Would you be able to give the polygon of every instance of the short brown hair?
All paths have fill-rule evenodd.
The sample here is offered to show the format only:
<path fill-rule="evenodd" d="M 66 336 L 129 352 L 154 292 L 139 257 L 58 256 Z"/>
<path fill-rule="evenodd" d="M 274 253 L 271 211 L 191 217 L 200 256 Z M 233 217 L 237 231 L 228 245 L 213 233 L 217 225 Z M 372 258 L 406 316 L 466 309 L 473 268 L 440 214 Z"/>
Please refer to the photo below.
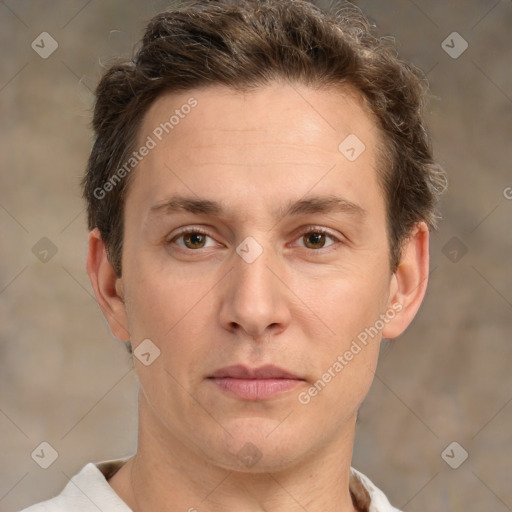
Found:
<path fill-rule="evenodd" d="M 97 87 L 93 123 L 95 139 L 82 185 L 88 208 L 88 229 L 98 227 L 116 274 L 121 277 L 125 197 L 132 173 L 105 190 L 104 186 L 130 157 L 144 116 L 153 102 L 164 92 L 177 92 L 210 85 L 224 85 L 236 91 L 254 90 L 279 79 L 319 88 L 340 88 L 350 86 L 360 93 L 381 131 L 385 145 L 380 164 L 379 177 L 386 199 L 388 232 L 392 269 L 395 270 L 400 260 L 401 246 L 417 222 L 425 221 L 430 229 L 435 227 L 437 198 L 446 185 L 443 171 L 434 161 L 423 115 L 426 81 L 419 70 L 398 58 L 391 39 L 374 36 L 374 28 L 358 8 L 347 2 L 341 2 L 336 12 L 323 11 L 311 0 L 197 0 L 180 4 L 177 8 L 156 15 L 149 23 L 139 49 L 131 60 L 118 62 L 108 69 Z"/>

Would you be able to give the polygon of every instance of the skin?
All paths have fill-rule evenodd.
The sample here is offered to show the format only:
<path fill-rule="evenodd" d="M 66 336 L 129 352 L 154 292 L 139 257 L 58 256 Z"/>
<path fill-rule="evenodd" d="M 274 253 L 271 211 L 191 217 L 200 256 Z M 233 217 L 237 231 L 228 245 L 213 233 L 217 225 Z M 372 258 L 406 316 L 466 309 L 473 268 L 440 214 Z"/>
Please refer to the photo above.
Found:
<path fill-rule="evenodd" d="M 115 336 L 136 346 L 149 337 L 161 353 L 149 367 L 134 358 L 140 382 L 138 451 L 110 481 L 110 485 L 133 510 L 264 511 L 355 511 L 349 492 L 349 475 L 357 411 L 370 388 L 377 362 L 380 339 L 397 337 L 410 324 L 424 297 L 428 274 L 428 228 L 419 222 L 404 245 L 399 269 L 391 273 L 386 232 L 385 198 L 377 179 L 377 147 L 381 136 L 358 94 L 348 89 L 338 92 L 275 83 L 244 95 L 219 86 L 160 96 L 145 116 L 140 132 L 140 143 L 177 108 L 194 96 L 199 105 L 138 164 L 126 199 L 122 278 L 116 278 L 98 230 L 90 232 L 87 268 L 98 302 Z M 208 377 L 217 369 L 236 364 L 254 367 L 272 363 L 304 379 L 296 387 L 268 400 L 246 400 L 224 393 Z M 298 394 L 308 390 L 349 347 L 356 336 L 396 304 L 402 309 L 308 404 L 299 403 Z M 359 208 L 312 212 L 278 218 L 275 214 L 291 203 L 310 197 L 338 196 Z M 217 201 L 223 206 L 222 214 L 150 211 L 176 195 Z M 348 134 L 356 134 L 367 149 L 352 163 L 337 148 Z M 253 237 L 264 252 L 249 264 L 235 250 L 248 237 Z M 247 444 L 260 460 L 249 466 L 238 453 Z M 208 237 L 178 237 L 184 227 L 205 229 Z M 315 235 L 320 227 L 330 232 L 325 238 Z"/>

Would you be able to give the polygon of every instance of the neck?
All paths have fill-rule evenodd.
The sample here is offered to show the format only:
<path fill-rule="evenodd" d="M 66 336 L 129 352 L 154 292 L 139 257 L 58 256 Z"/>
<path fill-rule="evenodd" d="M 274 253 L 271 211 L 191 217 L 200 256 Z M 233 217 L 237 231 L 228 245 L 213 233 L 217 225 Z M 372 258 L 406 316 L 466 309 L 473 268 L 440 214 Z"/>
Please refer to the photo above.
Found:
<path fill-rule="evenodd" d="M 201 451 L 174 438 L 159 423 L 141 422 L 139 430 L 138 449 L 136 455 L 125 464 L 109 482 L 112 487 L 134 512 L 144 512 L 162 509 L 193 512 L 231 512 L 241 510 L 249 512 L 349 512 L 355 512 L 349 489 L 350 465 L 354 436 L 355 420 L 335 442 L 325 445 L 296 464 L 279 468 L 261 466 L 257 472 L 253 470 L 241 471 L 220 467 L 206 457 Z"/>

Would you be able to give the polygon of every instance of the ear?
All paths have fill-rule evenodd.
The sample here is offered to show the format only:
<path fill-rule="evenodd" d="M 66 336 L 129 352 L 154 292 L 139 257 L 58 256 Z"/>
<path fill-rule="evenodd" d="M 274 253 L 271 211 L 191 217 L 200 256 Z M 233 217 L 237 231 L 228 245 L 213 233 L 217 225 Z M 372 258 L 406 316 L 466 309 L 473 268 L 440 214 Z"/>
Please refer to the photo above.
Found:
<path fill-rule="evenodd" d="M 109 325 L 110 330 L 113 335 L 119 339 L 126 342 L 130 341 L 125 303 L 124 302 L 122 278 L 118 278 L 113 267 L 108 259 L 105 245 L 101 237 L 100 231 L 96 228 L 90 232 L 86 267 L 97 301 Z"/>
<path fill-rule="evenodd" d="M 429 231 L 427 226 L 424 222 L 420 222 L 415 227 L 409 237 L 404 243 L 400 262 L 397 269 L 392 277 L 390 285 L 390 297 L 387 310 L 392 310 L 397 313 L 386 325 L 382 332 L 382 337 L 386 339 L 393 339 L 402 334 L 412 321 L 418 311 L 426 292 L 429 273 Z"/>

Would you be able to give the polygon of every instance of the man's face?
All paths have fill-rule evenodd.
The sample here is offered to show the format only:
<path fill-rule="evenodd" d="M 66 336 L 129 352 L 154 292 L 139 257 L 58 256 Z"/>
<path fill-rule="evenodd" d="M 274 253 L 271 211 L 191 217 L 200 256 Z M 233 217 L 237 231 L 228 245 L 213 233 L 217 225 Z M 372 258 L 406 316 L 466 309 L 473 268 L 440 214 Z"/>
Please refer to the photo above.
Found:
<path fill-rule="evenodd" d="M 387 237 L 385 198 L 376 178 L 378 130 L 355 95 L 313 90 L 303 86 L 274 85 L 243 95 L 219 86 L 159 97 L 145 116 L 139 139 L 141 147 L 151 137 L 155 145 L 137 166 L 126 200 L 122 279 L 118 285 L 124 296 L 130 338 L 137 354 L 138 344 L 149 338 L 161 353 L 148 367 L 136 359 L 141 386 L 140 431 L 171 449 L 181 449 L 226 468 L 261 470 L 284 468 L 352 436 L 357 411 L 371 384 L 379 349 L 380 333 L 362 343 L 360 334 L 374 325 L 390 309 L 392 284 Z M 161 126 L 193 96 L 196 105 L 166 134 Z M 355 135 L 367 148 L 355 159 L 362 147 L 354 137 L 338 148 L 349 135 Z M 274 369 L 253 373 L 270 364 Z M 342 357 L 349 350 L 353 358 Z"/>

